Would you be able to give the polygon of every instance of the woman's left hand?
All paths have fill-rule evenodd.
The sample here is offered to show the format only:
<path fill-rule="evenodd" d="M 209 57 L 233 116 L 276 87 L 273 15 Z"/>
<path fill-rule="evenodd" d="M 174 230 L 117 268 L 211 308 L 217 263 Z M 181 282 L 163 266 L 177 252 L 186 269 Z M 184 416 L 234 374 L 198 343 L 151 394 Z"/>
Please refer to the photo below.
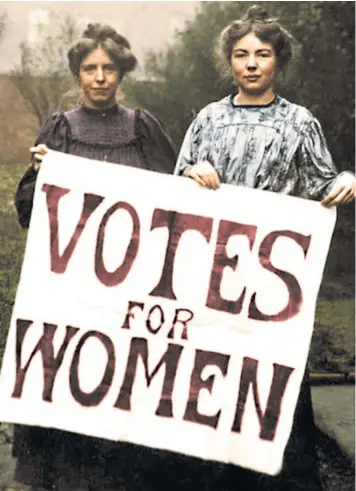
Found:
<path fill-rule="evenodd" d="M 349 173 L 345 173 L 338 178 L 330 193 L 321 201 L 321 204 L 328 207 L 336 205 L 346 204 L 351 202 L 355 199 L 356 195 L 356 178 L 353 174 Z"/>

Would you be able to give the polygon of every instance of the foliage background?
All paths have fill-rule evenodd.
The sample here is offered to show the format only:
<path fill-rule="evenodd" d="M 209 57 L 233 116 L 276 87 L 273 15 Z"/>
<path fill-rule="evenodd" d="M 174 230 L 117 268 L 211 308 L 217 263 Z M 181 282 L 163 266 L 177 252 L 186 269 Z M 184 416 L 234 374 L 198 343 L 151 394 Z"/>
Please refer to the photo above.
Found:
<path fill-rule="evenodd" d="M 70 17 L 57 18 L 52 21 L 57 28 L 43 33 L 42 41 L 35 50 L 23 44 L 21 63 L 10 76 L 0 76 L 0 93 L 7 96 L 0 98 L 0 143 L 2 151 L 0 165 L 0 357 L 5 340 L 20 271 L 26 236 L 17 223 L 13 205 L 13 197 L 18 181 L 26 169 L 29 156 L 28 149 L 35 138 L 40 124 L 46 114 L 67 107 L 71 101 L 62 97 L 74 87 L 63 64 L 63 54 L 76 34 L 75 23 Z M 354 169 L 354 21 L 355 9 L 354 2 L 332 2 L 254 2 L 267 9 L 271 17 L 277 17 L 295 38 L 297 57 L 287 73 L 279 78 L 277 90 L 283 97 L 309 108 L 321 122 L 337 167 L 341 170 Z M 170 45 L 161 52 L 147 54 L 144 81 L 131 77 L 124 80 L 123 89 L 126 104 L 149 109 L 164 122 L 178 149 L 189 123 L 202 107 L 234 90 L 231 78 L 223 76 L 217 67 L 214 51 L 217 36 L 226 24 L 243 15 L 252 2 L 201 2 L 195 18 L 176 34 Z M 347 206 L 339 210 L 338 224 L 334 236 L 321 289 L 310 359 L 311 369 L 321 371 L 354 371 L 354 206 Z M 6 35 L 6 18 L 0 13 L 0 34 Z M 40 73 L 39 65 L 45 70 L 45 78 Z"/>

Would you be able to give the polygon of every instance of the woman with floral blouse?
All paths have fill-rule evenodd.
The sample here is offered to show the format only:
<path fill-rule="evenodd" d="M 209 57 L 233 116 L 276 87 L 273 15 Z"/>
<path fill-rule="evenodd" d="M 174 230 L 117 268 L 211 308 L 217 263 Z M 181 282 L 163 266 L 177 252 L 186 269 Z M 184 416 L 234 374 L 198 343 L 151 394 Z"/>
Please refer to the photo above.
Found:
<path fill-rule="evenodd" d="M 319 122 L 307 109 L 286 100 L 274 91 L 274 82 L 277 74 L 286 67 L 292 56 L 291 36 L 260 7 L 253 6 L 242 19 L 231 23 L 222 31 L 219 41 L 220 54 L 230 66 L 238 87 L 238 93 L 226 97 L 203 108 L 191 124 L 185 136 L 175 169 L 175 174 L 190 177 L 205 188 L 218 189 L 220 182 L 275 192 L 319 201 L 326 206 L 349 203 L 355 198 L 356 180 L 351 172 L 337 173 L 330 154 Z M 271 477 L 237 467 L 229 467 L 229 488 L 247 491 L 295 491 L 299 490 L 318 491 L 322 490 L 318 469 L 314 441 L 315 430 L 307 372 L 302 385 L 295 415 L 291 436 L 286 449 L 284 466 L 280 476 Z"/>

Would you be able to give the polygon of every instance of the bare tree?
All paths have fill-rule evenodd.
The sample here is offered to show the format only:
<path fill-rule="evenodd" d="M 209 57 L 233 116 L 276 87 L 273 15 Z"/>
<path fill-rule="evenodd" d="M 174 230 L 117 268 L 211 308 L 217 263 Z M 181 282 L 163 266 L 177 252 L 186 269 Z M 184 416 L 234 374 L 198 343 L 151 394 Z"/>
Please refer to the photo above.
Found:
<path fill-rule="evenodd" d="M 1 13 L 0 16 L 0 41 L 1 41 L 5 32 L 7 25 L 8 19 L 6 13 Z"/>
<path fill-rule="evenodd" d="M 51 113 L 70 107 L 74 104 L 78 96 L 75 92 L 75 86 L 67 65 L 66 53 L 70 45 L 79 35 L 79 26 L 77 20 L 67 14 L 50 12 L 47 23 L 38 25 L 36 39 L 31 42 L 25 42 L 20 45 L 21 59 L 19 64 L 11 73 L 12 80 L 23 96 L 31 105 L 40 123 Z"/>

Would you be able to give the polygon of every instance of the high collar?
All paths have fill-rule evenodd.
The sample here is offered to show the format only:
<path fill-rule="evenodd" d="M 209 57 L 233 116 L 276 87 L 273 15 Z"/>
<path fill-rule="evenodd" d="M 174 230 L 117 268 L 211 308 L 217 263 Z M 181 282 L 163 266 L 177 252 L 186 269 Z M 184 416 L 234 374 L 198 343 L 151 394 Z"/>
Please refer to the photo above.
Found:
<path fill-rule="evenodd" d="M 280 98 L 277 93 L 273 100 L 266 104 L 237 104 L 233 101 L 236 95 L 236 93 L 232 93 L 230 97 L 230 101 L 232 106 L 236 108 L 258 108 L 262 109 L 264 108 L 268 108 L 279 103 Z"/>
<path fill-rule="evenodd" d="M 89 114 L 94 115 L 103 116 L 107 116 L 117 114 L 119 110 L 119 107 L 116 103 L 115 105 L 108 107 L 110 108 L 106 108 L 100 109 L 101 108 L 96 109 L 83 105 L 81 107 L 82 110 Z"/>

